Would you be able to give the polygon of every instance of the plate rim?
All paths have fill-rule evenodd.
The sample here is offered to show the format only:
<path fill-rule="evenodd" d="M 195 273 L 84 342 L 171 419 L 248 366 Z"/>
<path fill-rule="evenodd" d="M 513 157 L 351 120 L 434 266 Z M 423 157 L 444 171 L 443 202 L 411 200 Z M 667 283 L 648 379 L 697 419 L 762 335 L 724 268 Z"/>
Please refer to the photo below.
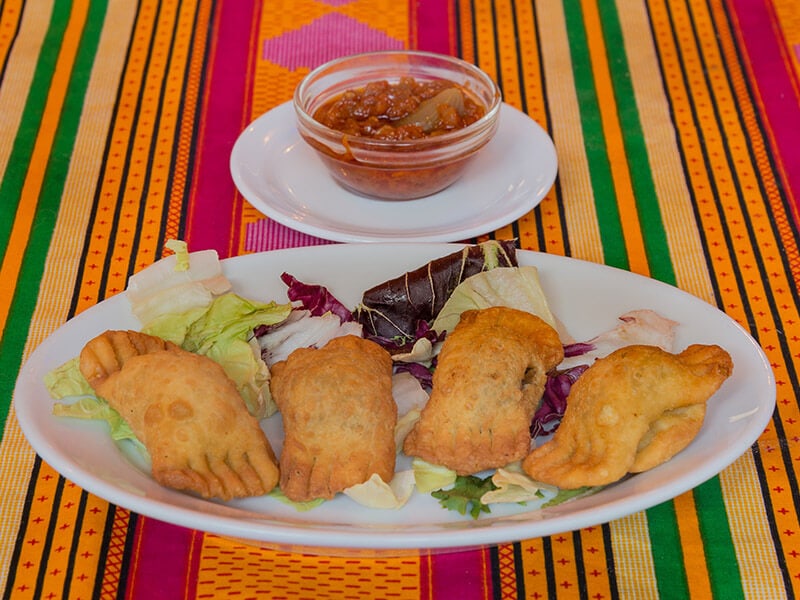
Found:
<path fill-rule="evenodd" d="M 20 404 L 26 375 L 39 352 L 57 339 L 57 333 L 67 327 L 76 327 L 91 316 L 92 307 L 60 326 L 32 352 L 21 369 L 15 387 L 13 399 L 18 423 L 27 440 L 40 456 L 65 477 L 100 497 L 141 514 L 186 527 L 244 540 L 252 544 L 284 548 L 301 548 L 305 553 L 334 554 L 369 551 L 378 554 L 397 554 L 413 550 L 454 551 L 571 531 L 600 523 L 593 515 L 595 509 L 583 508 L 577 513 L 546 519 L 537 511 L 519 513 L 528 518 L 485 517 L 460 529 L 447 530 L 447 535 L 443 535 L 445 519 L 416 531 L 381 530 L 363 526 L 354 529 L 335 524 L 326 526 L 288 524 L 284 521 L 270 524 L 267 538 L 253 522 L 271 520 L 263 517 L 243 518 L 240 509 L 234 509 L 235 516 L 215 515 L 212 528 L 207 526 L 207 519 L 200 523 L 196 519 L 205 515 L 211 503 L 215 511 L 225 513 L 225 506 L 193 498 L 183 506 L 177 506 L 155 499 L 140 498 L 88 473 L 82 473 L 64 457 L 59 456 L 47 439 L 29 429 L 36 425 L 26 418 L 26 408 Z M 668 489 L 663 486 L 637 493 L 635 497 L 642 500 L 631 510 L 631 500 L 624 498 L 603 505 L 603 522 L 614 520 L 670 499 L 704 482 L 738 459 L 759 436 L 772 416 L 776 398 L 774 374 L 763 351 L 753 337 L 726 313 L 677 287 L 621 269 L 579 259 L 518 249 L 519 257 L 558 265 L 562 261 L 582 263 L 588 268 L 617 273 L 620 277 L 632 277 L 672 291 L 690 302 L 697 302 L 718 315 L 751 345 L 767 375 L 765 404 L 759 415 L 761 419 L 750 424 L 746 444 L 740 443 L 741 449 L 682 479 L 680 485 Z M 361 244 L 343 244 L 328 246 L 309 246 L 242 255 L 223 260 L 223 265 L 255 261 L 267 253 L 279 260 L 282 256 L 351 251 L 373 254 L 376 246 Z M 464 244 L 411 244 L 423 250 L 447 252 Z M 125 303 L 124 295 L 119 294 L 99 303 L 116 310 L 115 303 Z M 403 251 L 409 244 L 381 244 L 385 251 Z M 512 524 L 518 535 L 510 536 L 505 524 Z M 335 543 L 325 543 L 325 535 L 336 535 Z M 476 540 L 475 532 L 483 532 Z"/>
<path fill-rule="evenodd" d="M 285 116 L 284 112 L 293 112 L 292 102 L 288 101 L 274 107 L 253 120 L 239 135 L 233 145 L 229 159 L 229 170 L 237 191 L 260 213 L 291 229 L 326 240 L 347 243 L 439 243 L 461 242 L 505 226 L 526 214 L 542 202 L 554 185 L 558 174 L 558 156 L 552 137 L 538 122 L 522 111 L 506 103 L 501 104 L 498 134 L 512 135 L 506 132 L 508 118 L 522 120 L 535 132 L 539 146 L 553 161 L 538 173 L 543 182 L 539 188 L 529 190 L 521 196 L 517 191 L 510 198 L 519 197 L 511 208 L 490 219 L 484 219 L 478 224 L 414 231 L 414 227 L 399 233 L 391 232 L 378 234 L 362 228 L 356 232 L 306 222 L 290 214 L 252 188 L 243 177 L 244 165 L 250 163 L 250 154 L 243 149 L 258 132 L 266 132 L 264 124 Z M 395 205 L 399 202 L 412 207 L 421 202 L 433 202 L 459 190 L 459 180 L 450 187 L 436 194 L 418 200 L 386 202 Z M 317 176 L 326 178 L 327 188 L 347 199 L 360 197 L 340 187 L 325 172 Z M 486 155 L 498 138 L 498 135 L 474 158 L 473 167 L 487 161 Z M 295 143 L 303 143 L 292 120 L 284 119 L 279 124 L 287 130 L 291 127 L 294 133 L 289 133 Z M 309 150 L 304 149 L 312 159 L 318 159 Z M 385 202 L 378 200 L 366 200 L 377 203 Z M 421 218 L 424 206 L 419 209 Z M 324 169 L 321 163 L 317 167 Z"/>

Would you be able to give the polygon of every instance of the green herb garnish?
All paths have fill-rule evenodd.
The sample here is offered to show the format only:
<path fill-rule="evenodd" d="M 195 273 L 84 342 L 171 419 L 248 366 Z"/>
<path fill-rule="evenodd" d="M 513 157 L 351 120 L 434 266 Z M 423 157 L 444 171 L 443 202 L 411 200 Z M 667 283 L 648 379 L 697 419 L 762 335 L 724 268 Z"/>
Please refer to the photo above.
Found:
<path fill-rule="evenodd" d="M 430 494 L 439 500 L 440 505 L 445 509 L 454 510 L 465 516 L 468 512 L 475 520 L 483 513 L 490 513 L 490 507 L 479 500 L 487 492 L 497 489 L 490 476 L 483 478 L 471 476 L 458 476 L 453 486 L 447 489 L 436 490 Z"/>

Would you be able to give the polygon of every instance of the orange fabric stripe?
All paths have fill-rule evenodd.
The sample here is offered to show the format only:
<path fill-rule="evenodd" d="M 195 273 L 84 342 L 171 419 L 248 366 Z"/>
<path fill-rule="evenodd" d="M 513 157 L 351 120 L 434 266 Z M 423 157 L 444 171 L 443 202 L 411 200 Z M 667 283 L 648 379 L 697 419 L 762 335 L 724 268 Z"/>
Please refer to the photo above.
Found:
<path fill-rule="evenodd" d="M 601 526 L 584 528 L 580 531 L 581 543 L 581 561 L 586 580 L 586 593 L 588 598 L 611 598 L 612 594 L 610 584 L 611 576 L 608 572 L 607 564 L 608 558 L 603 537 L 603 530 Z"/>
<path fill-rule="evenodd" d="M 5 1 L 0 14 L 0 65 L 4 65 L 8 59 L 14 38 L 14 33 L 16 32 L 23 14 L 23 0 Z"/>
<path fill-rule="evenodd" d="M 684 551 L 684 561 L 686 569 L 688 586 L 691 598 L 709 598 L 713 596 L 707 568 L 705 555 L 703 551 L 703 540 L 699 527 L 693 494 L 689 492 L 675 498 L 674 501 L 681 544 Z"/>
<path fill-rule="evenodd" d="M 780 266 L 782 252 L 793 254 L 797 250 L 774 238 L 772 220 L 780 220 L 781 212 L 762 211 L 764 205 L 779 206 L 779 199 L 771 182 L 774 178 L 764 158 L 764 140 L 756 122 L 734 51 L 723 8 L 713 2 L 713 16 L 696 9 L 690 16 L 684 5 L 673 3 L 669 5 L 679 48 L 673 46 L 672 29 L 654 29 L 663 56 L 679 56 L 692 65 L 705 61 L 706 69 L 689 71 L 686 89 L 678 65 L 670 61 L 665 62 L 666 85 L 673 103 L 681 146 L 687 160 L 689 180 L 697 202 L 701 228 L 707 240 L 710 265 L 719 290 L 718 302 L 729 315 L 747 328 L 753 328 L 771 361 L 778 385 L 777 413 L 781 419 L 787 439 L 797 439 L 800 434 L 800 417 L 781 346 L 786 343 L 791 356 L 800 356 L 800 316 L 788 290 L 795 284 Z M 789 489 L 786 468 L 796 468 L 796 463 L 784 464 L 774 429 L 769 426 L 758 441 L 766 488 L 773 491 L 768 500 L 774 506 L 775 530 L 784 537 L 783 548 L 795 544 L 789 535 L 799 527 L 795 510 L 787 510 L 789 499 L 783 499 Z M 721 115 L 742 109 L 746 131 L 741 129 L 737 119 L 722 119 L 722 130 L 718 127 L 714 112 L 715 105 Z M 728 59 L 715 53 L 715 42 L 696 45 L 691 33 L 694 25 L 701 40 L 719 39 Z M 667 19 L 667 7 L 654 1 L 651 10 L 655 24 Z M 768 273 L 768 279 L 762 279 L 755 260 L 758 255 Z M 800 558 L 785 556 L 791 569 L 800 569 Z M 728 73 L 734 86 L 729 89 L 727 77 L 719 75 L 706 80 L 706 73 Z M 756 158 L 753 163 L 747 151 L 748 145 L 754 148 Z M 733 152 L 733 163 L 726 160 L 726 149 Z M 793 577 L 794 592 L 798 593 L 798 581 Z M 758 254 L 754 253 L 753 243 L 758 245 Z M 766 191 L 766 200 L 762 195 L 762 185 Z M 752 230 L 756 240 L 749 239 Z M 692 109 L 698 123 L 693 122 Z"/>
<path fill-rule="evenodd" d="M 629 171 L 627 165 L 627 159 L 612 81 L 606 60 L 607 55 L 601 22 L 595 0 L 581 0 L 587 37 L 599 106 L 611 173 L 614 181 L 614 191 L 618 206 L 630 271 L 649 276 L 650 272 Z"/>
<path fill-rule="evenodd" d="M 52 145 L 57 131 L 59 121 L 88 10 L 88 1 L 82 0 L 74 3 L 64 35 L 37 136 L 34 146 L 10 236 L 7 251 L 4 256 L 0 271 L 0 332 L 5 329 L 12 300 L 14 296 L 13 286 L 19 275 L 23 257 L 23 249 L 29 236 L 35 215 Z"/>

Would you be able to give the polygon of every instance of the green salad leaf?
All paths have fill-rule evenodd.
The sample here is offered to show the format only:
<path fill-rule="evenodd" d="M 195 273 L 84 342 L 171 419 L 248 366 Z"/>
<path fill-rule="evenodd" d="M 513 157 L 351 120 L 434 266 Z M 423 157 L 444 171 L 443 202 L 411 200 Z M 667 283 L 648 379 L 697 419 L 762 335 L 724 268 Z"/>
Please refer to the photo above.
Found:
<path fill-rule="evenodd" d="M 440 505 L 444 508 L 456 511 L 463 515 L 469 513 L 473 519 L 477 519 L 481 513 L 490 513 L 490 507 L 480 501 L 485 493 L 497 489 L 490 476 L 483 478 L 470 474 L 469 476 L 458 476 L 452 488 L 436 490 L 430 494 L 439 500 Z"/>

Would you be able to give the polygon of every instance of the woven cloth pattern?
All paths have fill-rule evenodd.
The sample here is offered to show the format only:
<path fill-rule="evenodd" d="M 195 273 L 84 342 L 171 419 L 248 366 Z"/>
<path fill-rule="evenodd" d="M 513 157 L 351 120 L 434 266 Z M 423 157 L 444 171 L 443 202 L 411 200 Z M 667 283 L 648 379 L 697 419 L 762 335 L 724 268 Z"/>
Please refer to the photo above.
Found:
<path fill-rule="evenodd" d="M 800 5 L 794 0 L 496 0 L 12 0 L 0 3 L 0 400 L 4 426 L 0 450 L 0 586 L 6 598 L 338 598 L 437 599 L 794 598 L 800 590 L 799 449 L 800 279 Z M 162 522 L 130 512 L 82 490 L 35 455 L 19 429 L 12 401 L 15 381 L 30 352 L 64 322 L 125 289 L 128 277 L 162 257 L 166 239 L 185 239 L 192 250 L 216 249 L 222 257 L 332 242 L 289 229 L 257 212 L 235 189 L 227 162 L 236 137 L 254 118 L 291 99 L 296 84 L 315 66 L 342 54 L 401 47 L 454 54 L 478 65 L 498 82 L 506 102 L 530 115 L 554 138 L 559 162 L 558 180 L 541 204 L 515 222 L 475 240 L 517 238 L 520 247 L 620 267 L 676 286 L 721 309 L 752 335 L 767 354 L 778 385 L 774 419 L 749 451 L 717 476 L 673 500 L 612 522 L 561 534 L 455 553 L 414 552 L 402 557 L 316 556 L 258 546 Z"/>

